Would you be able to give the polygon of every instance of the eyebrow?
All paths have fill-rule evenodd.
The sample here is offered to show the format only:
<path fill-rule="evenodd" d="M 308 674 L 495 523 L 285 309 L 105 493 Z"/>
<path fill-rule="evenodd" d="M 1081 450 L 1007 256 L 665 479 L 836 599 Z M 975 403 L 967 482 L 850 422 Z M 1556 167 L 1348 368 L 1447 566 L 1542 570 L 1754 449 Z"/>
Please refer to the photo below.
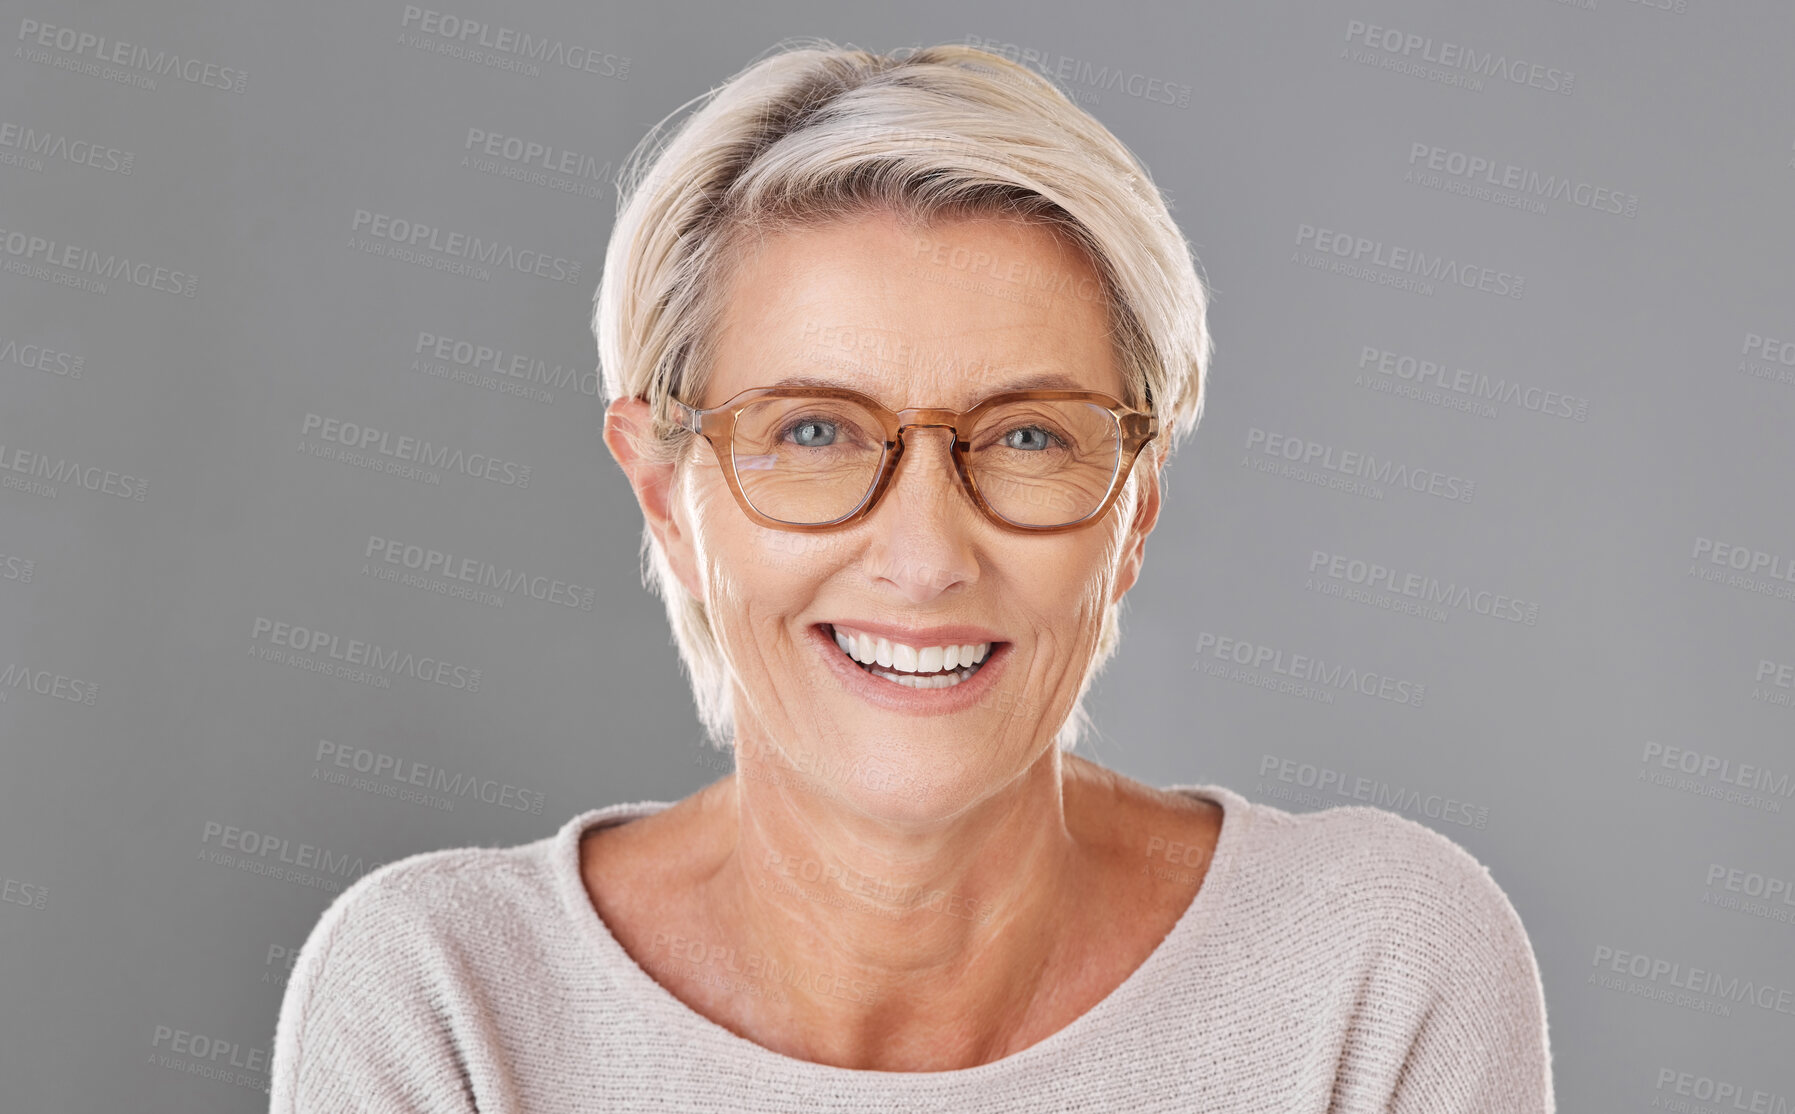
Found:
<path fill-rule="evenodd" d="M 1084 390 L 1085 386 L 1066 374 L 1055 372 L 1041 372 L 1020 376 L 994 386 L 990 393 L 1043 389 Z M 863 385 L 845 382 L 825 376 L 805 374 L 795 374 L 784 377 L 771 385 L 779 387 L 807 387 L 838 388 L 863 391 Z"/>

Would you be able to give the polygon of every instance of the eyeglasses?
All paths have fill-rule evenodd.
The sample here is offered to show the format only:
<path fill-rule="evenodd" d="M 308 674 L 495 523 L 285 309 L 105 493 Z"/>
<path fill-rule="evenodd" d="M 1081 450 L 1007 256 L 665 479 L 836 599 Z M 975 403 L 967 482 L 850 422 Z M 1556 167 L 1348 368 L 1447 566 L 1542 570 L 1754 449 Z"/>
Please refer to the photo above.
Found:
<path fill-rule="evenodd" d="M 953 431 L 952 457 L 961 486 L 981 512 L 1002 527 L 1033 532 L 1067 531 L 1100 518 L 1116 499 L 1140 451 L 1158 432 L 1158 418 L 1097 392 L 1062 390 L 1017 391 L 992 395 L 966 411 L 914 407 L 893 411 L 868 396 L 846 388 L 766 387 L 745 390 L 717 407 L 701 409 L 670 399 L 677 425 L 707 439 L 742 510 L 756 523 L 781 530 L 812 531 L 846 525 L 868 516 L 888 487 L 905 447 L 904 430 L 941 427 Z"/>

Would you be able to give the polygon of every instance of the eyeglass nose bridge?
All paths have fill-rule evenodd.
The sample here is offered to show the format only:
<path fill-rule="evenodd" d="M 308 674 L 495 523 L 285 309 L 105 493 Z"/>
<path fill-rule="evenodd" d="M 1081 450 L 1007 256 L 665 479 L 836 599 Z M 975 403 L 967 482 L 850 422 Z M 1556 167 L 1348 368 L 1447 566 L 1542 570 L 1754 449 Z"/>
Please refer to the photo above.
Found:
<path fill-rule="evenodd" d="M 951 431 L 956 443 L 965 444 L 958 427 L 966 418 L 966 413 L 942 408 L 908 408 L 894 412 L 897 418 L 897 432 L 900 442 L 905 431 L 916 428 L 945 428 Z"/>
<path fill-rule="evenodd" d="M 897 467 L 907 445 L 906 433 L 910 430 L 933 428 L 949 430 L 951 437 L 948 447 L 954 472 L 960 482 L 959 486 L 975 507 L 988 515 L 994 514 L 985 504 L 966 468 L 962 454 L 972 446 L 962 438 L 958 426 L 966 417 L 965 413 L 948 409 L 912 407 L 896 411 L 895 440 L 888 445 L 888 455 L 856 518 L 868 514 L 880 503 L 894 480 Z"/>

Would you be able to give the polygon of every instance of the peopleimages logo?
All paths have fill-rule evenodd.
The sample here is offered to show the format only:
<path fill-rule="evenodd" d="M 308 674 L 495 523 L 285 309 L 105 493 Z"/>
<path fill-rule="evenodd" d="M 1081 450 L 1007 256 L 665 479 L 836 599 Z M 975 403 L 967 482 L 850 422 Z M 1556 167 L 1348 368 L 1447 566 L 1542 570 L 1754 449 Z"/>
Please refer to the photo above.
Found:
<path fill-rule="evenodd" d="M 410 465 L 460 473 L 505 486 L 529 488 L 532 466 L 480 453 L 468 453 L 463 450 L 353 422 L 308 412 L 302 422 L 301 437 L 311 436 L 345 450 L 349 455 L 340 459 L 369 454 Z M 302 440 L 301 450 L 308 448 Z"/>
<path fill-rule="evenodd" d="M 198 860 L 220 866 L 231 867 L 304 886 L 340 893 L 344 880 L 353 879 L 382 865 L 380 861 L 366 862 L 363 857 L 335 853 L 316 845 L 302 843 L 207 819 L 203 824 L 202 846 L 196 856 Z"/>
<path fill-rule="evenodd" d="M 1742 354 L 1772 360 L 1786 366 L 1795 367 L 1795 341 L 1787 341 L 1748 332 L 1742 346 Z"/>
<path fill-rule="evenodd" d="M 1686 748 L 1649 741 L 1644 746 L 1642 762 L 1654 763 L 1689 774 L 1787 797 L 1795 795 L 1795 778 L 1786 772 L 1779 774 L 1764 766 L 1748 763 L 1736 763 L 1731 759 Z"/>
<path fill-rule="evenodd" d="M 488 804 L 539 815 L 544 811 L 544 793 L 524 789 L 489 778 L 480 778 L 379 752 L 320 738 L 316 750 L 312 778 L 384 795 L 410 799 L 451 812 L 456 799 L 472 798 Z M 370 775 L 365 779 L 350 779 L 344 771 Z M 430 792 L 413 794 L 411 786 Z"/>
<path fill-rule="evenodd" d="M 1321 573 L 1323 578 L 1354 587 L 1386 592 L 1438 607 L 1460 610 L 1517 624 L 1536 625 L 1540 608 L 1537 603 L 1451 581 L 1442 582 L 1439 578 L 1322 550 L 1313 550 L 1308 565 L 1309 573 Z M 1306 586 L 1315 591 L 1316 578 L 1312 577 Z"/>
<path fill-rule="evenodd" d="M 53 458 L 33 450 L 0 441 L 0 487 L 21 489 L 50 498 L 56 497 L 59 490 L 54 484 L 70 484 L 89 491 L 99 492 L 132 501 L 144 502 L 147 492 L 147 480 L 128 474 L 63 458 Z"/>
<path fill-rule="evenodd" d="M 148 1064 L 271 1094 L 268 1072 L 271 1061 L 270 1050 L 158 1023 L 154 1028 L 153 1049 L 148 1058 Z"/>
<path fill-rule="evenodd" d="M 402 568 L 426 580 L 437 577 L 460 584 L 492 589 L 510 596 L 522 596 L 572 609 L 591 611 L 595 608 L 595 589 L 509 567 L 501 568 L 494 563 L 371 534 L 364 550 L 364 575 L 379 575 L 379 565 L 391 566 L 389 579 L 402 575 L 396 571 Z"/>
<path fill-rule="evenodd" d="M 465 382 L 504 394 L 512 394 L 538 401 L 552 401 L 553 396 L 538 387 L 559 390 L 574 390 L 596 398 L 599 387 L 597 370 L 549 362 L 521 353 L 419 330 L 413 349 L 414 356 L 423 356 L 443 363 L 434 367 L 421 360 L 414 360 L 412 369 L 454 380 Z"/>
<path fill-rule="evenodd" d="M 247 76 L 245 71 L 113 39 L 67 27 L 48 24 L 29 18 L 22 18 L 17 38 L 23 45 L 18 56 L 153 90 L 156 82 L 146 75 L 172 76 L 191 84 L 239 93 L 245 91 Z M 37 55 L 49 48 L 74 58 L 58 59 Z M 107 66 L 119 68 L 109 72 Z"/>
<path fill-rule="evenodd" d="M 33 579 L 36 561 L 31 558 L 0 551 L 0 582 L 13 581 L 20 583 L 30 583 Z"/>
<path fill-rule="evenodd" d="M 1492 51 L 1479 51 L 1474 47 L 1356 20 L 1349 20 L 1345 36 L 1348 46 L 1342 49 L 1343 58 L 1353 46 L 1362 46 L 1383 56 L 1358 54 L 1354 60 L 1424 77 L 1433 77 L 1417 62 L 1440 68 L 1442 76 L 1456 78 L 1461 76 L 1504 80 L 1510 83 L 1565 95 L 1573 92 L 1574 73 Z M 1481 83 L 1466 86 L 1481 91 Z M 1464 84 L 1460 80 L 1443 83 Z"/>
<path fill-rule="evenodd" d="M 6 700 L 12 692 L 20 690 L 94 707 L 97 700 L 98 683 L 69 676 L 46 669 L 36 669 L 13 660 L 0 673 L 0 701 Z"/>
<path fill-rule="evenodd" d="M 1737 762 L 1730 758 L 1689 748 L 1648 740 L 1644 745 L 1636 778 L 1666 787 L 1770 812 L 1782 812 L 1781 798 L 1795 798 L 1795 777 L 1787 770 L 1780 771 L 1758 764 Z"/>
<path fill-rule="evenodd" d="M 0 337 L 0 363 L 10 363 L 60 377 L 82 379 L 85 366 L 85 358 L 81 355 L 55 349 L 41 344 L 21 343 L 11 337 Z"/>
<path fill-rule="evenodd" d="M 41 911 L 46 908 L 48 892 L 46 886 L 16 880 L 9 877 L 0 878 L 0 903 L 14 904 Z"/>
<path fill-rule="evenodd" d="M 1073 271 L 1039 266 L 1015 257 L 1008 258 L 985 251 L 974 251 L 963 246 L 933 241 L 926 237 L 916 237 L 913 247 L 913 260 L 926 260 L 933 268 L 954 270 L 970 276 L 1004 283 L 1029 293 L 1067 297 L 1094 303 L 1105 296 L 1100 281 Z M 806 326 L 805 335 L 811 336 L 818 324 L 811 320 Z M 1048 304 L 1047 298 L 1043 297 L 1032 303 L 1044 306 Z"/>
<path fill-rule="evenodd" d="M 1292 260 L 1313 267 L 1332 260 L 1334 270 L 1352 277 L 1364 277 L 1378 282 L 1377 273 L 1361 273 L 1364 267 L 1377 267 L 1391 279 L 1398 275 L 1411 277 L 1418 293 L 1432 294 L 1432 284 L 1437 282 L 1518 299 L 1523 297 L 1526 277 L 1447 257 L 1306 223 L 1299 223 Z M 1313 257 L 1302 256 L 1304 248 L 1315 253 Z"/>
<path fill-rule="evenodd" d="M 470 127 L 464 145 L 461 165 L 488 174 L 591 198 L 605 197 L 617 173 L 617 167 L 609 160 L 601 161 L 594 157 L 541 142 Z"/>
<path fill-rule="evenodd" d="M 1714 1103 L 1713 1111 L 1726 1110 L 1744 1111 L 1750 1114 L 1795 1114 L 1795 1097 L 1745 1086 L 1734 1082 L 1662 1066 L 1658 1071 L 1654 1089 L 1662 1091 L 1668 1089 L 1675 1095 L 1705 1103 Z M 1654 1099 L 1653 1106 L 1668 1110 L 1694 1112 L 1697 1108 L 1686 1102 L 1661 1098 Z"/>
<path fill-rule="evenodd" d="M 1255 426 L 1249 428 L 1246 445 L 1248 455 L 1241 462 L 1262 471 L 1280 471 L 1290 477 L 1382 500 L 1384 490 L 1359 481 L 1404 488 L 1450 501 L 1471 502 L 1476 487 L 1472 480 L 1352 450 L 1342 450 L 1329 444 L 1265 430 Z"/>
<path fill-rule="evenodd" d="M 362 857 L 337 854 L 318 846 L 269 835 L 212 820 L 203 822 L 202 842 L 253 857 L 344 877 L 356 877 L 381 863 L 366 864 Z"/>
<path fill-rule="evenodd" d="M 1795 884 L 1790 877 L 1768 874 L 1720 863 L 1710 863 L 1706 872 L 1706 888 L 1700 900 L 1700 904 L 1795 927 Z"/>
<path fill-rule="evenodd" d="M 351 679 L 371 687 L 390 688 L 390 676 L 403 676 L 473 693 L 478 691 L 483 672 L 480 668 L 464 666 L 428 656 L 421 656 L 353 638 L 345 638 L 331 632 L 256 616 L 253 621 L 250 657 Z"/>
<path fill-rule="evenodd" d="M 1495 417 L 1494 409 L 1486 411 L 1478 407 L 1479 403 L 1494 402 L 1546 416 L 1585 422 L 1588 416 L 1589 399 L 1503 377 L 1499 377 L 1369 345 L 1363 345 L 1356 365 L 1360 370 L 1373 369 L 1386 380 L 1399 386 L 1392 393 L 1408 394 L 1407 384 L 1420 391 L 1435 390 L 1447 393 L 1437 403 L 1449 408 L 1474 411 L 1481 416 Z M 1435 401 L 1429 397 L 1416 395 L 1426 401 Z"/>
<path fill-rule="evenodd" d="M 966 36 L 966 44 L 1004 58 L 1049 79 L 1077 84 L 1099 91 L 1116 91 L 1146 101 L 1186 108 L 1190 106 L 1193 88 L 1188 84 L 1170 82 L 1119 67 L 1099 66 L 1088 61 L 1031 47 L 975 36 Z M 1080 104 L 1095 104 L 1099 98 L 1088 96 L 1075 96 Z"/>
<path fill-rule="evenodd" d="M 1374 671 L 1363 670 L 1303 654 L 1287 654 L 1281 649 L 1200 630 L 1197 641 L 1198 657 L 1192 667 L 1247 683 L 1274 682 L 1260 687 L 1275 688 L 1281 683 L 1318 688 L 1326 703 L 1332 703 L 1332 690 L 1351 690 L 1367 696 L 1419 708 L 1425 696 L 1425 686 Z M 1219 663 L 1230 663 L 1247 669 L 1269 671 L 1272 677 L 1255 679 L 1249 676 L 1235 676 L 1208 668 L 1205 655 Z"/>
<path fill-rule="evenodd" d="M 79 285 L 90 292 L 106 293 L 104 282 L 90 280 L 85 276 L 95 276 L 100 280 L 123 280 L 137 286 L 164 293 L 192 298 L 196 296 L 198 278 L 185 272 L 115 254 L 102 254 L 93 249 L 15 230 L 0 229 L 0 251 L 7 257 L 5 269 L 62 285 Z M 43 270 L 44 265 L 63 269 L 59 273 Z"/>
<path fill-rule="evenodd" d="M 1701 580 L 1720 583 L 1780 599 L 1795 600 L 1795 554 L 1781 554 L 1698 535 L 1694 540 L 1689 574 Z"/>
<path fill-rule="evenodd" d="M 1424 793 L 1418 789 L 1264 753 L 1259 768 L 1259 776 L 1275 778 L 1279 782 L 1313 792 L 1299 793 L 1261 784 L 1259 789 L 1283 800 L 1324 807 L 1359 802 L 1381 809 L 1403 811 L 1433 820 L 1480 829 L 1487 828 L 1490 808 L 1436 793 Z"/>
<path fill-rule="evenodd" d="M 531 76 L 541 76 L 540 64 L 627 80 L 631 58 L 524 32 L 413 5 L 405 5 L 400 26 L 433 37 L 422 40 L 413 35 L 409 45 L 497 67 L 517 70 Z"/>
<path fill-rule="evenodd" d="M 1417 141 L 1411 144 L 1404 181 L 1543 214 L 1547 201 L 1566 201 L 1578 207 L 1634 219 L 1637 215 L 1639 198 L 1635 195 L 1556 175 L 1547 175 L 1506 162 Z"/>
<path fill-rule="evenodd" d="M 371 254 L 384 255 L 428 267 L 485 278 L 475 265 L 497 267 L 568 283 L 579 282 L 583 263 L 535 250 L 523 249 L 457 231 L 446 231 L 438 226 L 357 208 L 352 219 L 352 231 L 366 236 L 351 236 L 350 246 Z"/>
<path fill-rule="evenodd" d="M 1720 888 L 1727 891 L 1782 904 L 1795 910 L 1795 887 L 1789 878 L 1772 876 L 1712 862 L 1706 870 L 1705 884 L 1711 889 L 1718 883 Z"/>
<path fill-rule="evenodd" d="M 1755 668 L 1752 698 L 1770 705 L 1785 708 L 1795 708 L 1795 664 L 1760 658 Z"/>
<path fill-rule="evenodd" d="M 1601 969 L 1588 978 L 1589 983 L 1721 1014 L 1730 1016 L 1730 1009 L 1722 1002 L 1688 1001 L 1689 996 L 1675 993 L 1680 990 L 1785 1014 L 1795 1014 L 1795 992 L 1788 987 L 1716 971 L 1597 944 L 1591 965 Z M 1603 977 L 1607 971 L 1659 985 L 1651 987 L 1618 985 L 1618 980 Z M 1675 989 L 1659 991 L 1658 986 Z"/>
<path fill-rule="evenodd" d="M 1744 357 L 1737 366 L 1737 371 L 1751 376 L 1788 384 L 1795 384 L 1795 341 L 1779 339 L 1747 331 L 1741 350 Z"/>
<path fill-rule="evenodd" d="M 12 122 L 0 122 L 0 164 L 18 165 L 35 172 L 42 172 L 45 159 L 65 161 L 123 175 L 130 175 L 134 167 L 135 153 L 75 138 L 53 131 L 41 131 Z"/>

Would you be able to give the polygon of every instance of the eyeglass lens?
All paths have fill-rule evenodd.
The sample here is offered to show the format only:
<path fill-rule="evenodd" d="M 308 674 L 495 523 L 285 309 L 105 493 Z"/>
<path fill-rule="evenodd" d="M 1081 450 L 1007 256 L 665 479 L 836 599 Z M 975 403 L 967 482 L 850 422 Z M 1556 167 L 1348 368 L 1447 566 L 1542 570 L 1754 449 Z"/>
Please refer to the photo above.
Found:
<path fill-rule="evenodd" d="M 1019 526 L 1058 526 L 1080 521 L 1095 512 L 1109 492 L 1120 463 L 1123 438 L 1114 414 L 1101 406 L 1082 400 L 1028 400 L 1003 403 L 984 412 L 972 427 L 959 432 L 968 445 L 967 468 L 981 496 L 1000 517 Z M 737 481 L 748 502 L 764 516 L 793 524 L 823 524 L 846 517 L 860 506 L 876 481 L 885 450 L 884 427 L 875 415 L 861 404 L 845 399 L 777 397 L 755 400 L 737 414 L 732 455 Z"/>

